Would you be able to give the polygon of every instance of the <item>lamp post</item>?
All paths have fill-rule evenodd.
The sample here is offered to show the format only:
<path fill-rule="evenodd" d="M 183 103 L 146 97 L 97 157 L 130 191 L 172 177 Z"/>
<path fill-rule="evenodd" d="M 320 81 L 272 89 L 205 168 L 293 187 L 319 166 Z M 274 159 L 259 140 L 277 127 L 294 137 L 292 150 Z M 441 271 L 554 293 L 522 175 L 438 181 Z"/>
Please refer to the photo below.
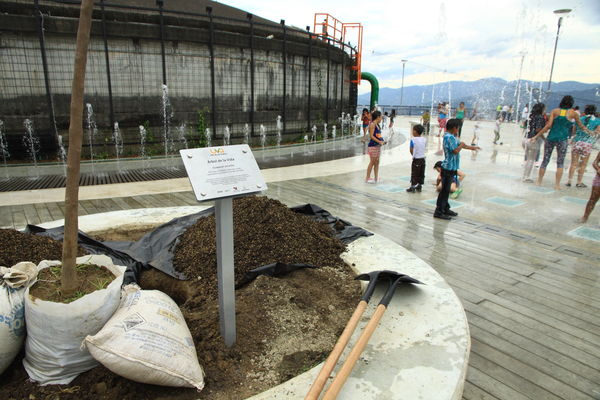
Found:
<path fill-rule="evenodd" d="M 555 58 L 557 47 L 561 24 L 562 23 L 563 15 L 567 16 L 566 15 L 571 12 L 571 9 L 559 9 L 554 11 L 554 15 L 555 14 L 559 16 L 558 23 L 557 31 L 554 48 L 551 67 L 550 75 L 548 83 L 547 92 L 550 92 L 551 85 L 551 81 L 553 72 Z"/>
<path fill-rule="evenodd" d="M 404 79 L 405 65 L 408 60 L 404 59 L 401 60 L 402 64 L 402 73 L 401 90 L 401 94 L 400 105 L 402 108 L 403 102 L 403 95 Z"/>

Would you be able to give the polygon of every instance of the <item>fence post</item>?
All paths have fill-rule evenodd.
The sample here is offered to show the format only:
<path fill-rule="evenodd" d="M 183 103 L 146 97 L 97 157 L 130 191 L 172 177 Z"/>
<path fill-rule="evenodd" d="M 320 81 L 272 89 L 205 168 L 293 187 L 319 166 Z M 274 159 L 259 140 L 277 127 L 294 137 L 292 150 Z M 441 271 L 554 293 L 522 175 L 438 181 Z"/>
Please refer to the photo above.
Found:
<path fill-rule="evenodd" d="M 161 51 L 162 65 L 163 85 L 167 85 L 166 70 L 165 50 L 164 43 L 164 23 L 163 10 L 164 0 L 155 0 L 159 8 L 160 34 Z"/>
<path fill-rule="evenodd" d="M 310 32 L 310 26 L 306 26 L 306 30 L 308 34 L 309 41 L 308 62 L 308 84 L 307 119 L 307 132 L 310 132 L 311 126 L 311 108 L 312 86 L 312 36 Z"/>
<path fill-rule="evenodd" d="M 255 102 L 254 98 L 255 94 L 255 76 L 254 53 L 254 26 L 252 18 L 254 16 L 250 13 L 247 13 L 247 18 L 250 24 L 250 53 L 251 63 L 250 68 L 251 90 L 250 113 L 251 137 L 254 137 L 255 133 L 254 129 L 255 107 Z"/>
<path fill-rule="evenodd" d="M 286 129 L 286 105 L 287 83 L 287 66 L 286 43 L 286 31 L 285 20 L 282 19 L 280 22 L 282 27 L 283 33 L 283 47 L 282 51 L 283 55 L 283 108 L 282 112 L 283 126 L 283 132 L 285 135 Z"/>
<path fill-rule="evenodd" d="M 210 63 L 211 81 L 211 97 L 212 119 L 212 134 L 213 138 L 216 138 L 216 112 L 215 89 L 215 82 L 214 59 L 214 31 L 212 11 L 212 7 L 208 6 L 207 5 L 206 10 L 209 17 L 209 29 L 210 33 L 209 38 Z"/>
<path fill-rule="evenodd" d="M 107 81 L 109 97 L 110 126 L 113 127 L 115 122 L 112 90 L 111 77 L 109 57 L 107 38 L 106 24 L 105 15 L 104 0 L 101 0 L 102 29 L 103 35 L 105 58 L 106 69 L 107 77 Z"/>
<path fill-rule="evenodd" d="M 344 88 L 344 79 L 345 57 L 345 49 L 344 51 L 345 46 L 343 42 L 341 44 L 342 56 L 342 60 L 340 72 L 341 77 L 340 80 L 341 84 L 340 93 L 340 109 L 338 113 L 341 117 L 341 115 L 344 110 L 343 104 L 344 102 L 343 92 Z"/>
<path fill-rule="evenodd" d="M 353 111 L 352 114 L 354 116 L 357 112 L 356 108 L 357 104 L 353 102 L 354 94 L 354 85 L 352 81 L 354 80 L 353 59 L 353 49 L 349 44 L 350 52 L 350 60 L 349 81 L 349 107 L 353 107 Z"/>
<path fill-rule="evenodd" d="M 39 8 L 39 0 L 34 0 L 38 33 L 40 45 L 45 85 L 48 111 L 50 122 L 50 127 L 54 132 L 56 140 L 58 141 L 58 134 L 54 111 L 54 107 L 49 77 L 49 73 L 45 48 L 45 43 L 43 23 L 43 19 L 41 11 Z"/>
<path fill-rule="evenodd" d="M 325 123 L 329 123 L 328 113 L 329 109 L 329 100 L 330 78 L 330 40 L 331 39 L 327 38 L 327 47 L 326 51 L 327 57 L 327 61 L 326 82 L 326 97 L 325 118 Z"/>

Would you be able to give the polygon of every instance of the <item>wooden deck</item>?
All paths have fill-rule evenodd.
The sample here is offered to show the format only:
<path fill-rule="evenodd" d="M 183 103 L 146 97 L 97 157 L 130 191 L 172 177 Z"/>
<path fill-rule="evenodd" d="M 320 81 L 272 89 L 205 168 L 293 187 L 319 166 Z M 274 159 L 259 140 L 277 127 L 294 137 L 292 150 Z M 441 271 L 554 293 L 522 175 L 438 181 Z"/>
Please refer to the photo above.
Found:
<path fill-rule="evenodd" d="M 472 339 L 472 347 L 463 399 L 600 399 L 600 251 L 588 243 L 565 249 L 558 240 L 548 239 L 541 232 L 539 237 L 532 237 L 488 226 L 481 221 L 460 218 L 450 222 L 434 220 L 428 207 L 411 204 L 404 204 L 390 196 L 374 194 L 343 180 L 332 183 L 332 179 L 312 179 L 269 183 L 268 195 L 290 205 L 312 202 L 355 224 L 387 237 L 411 251 L 434 267 L 454 289 L 462 301 L 468 316 Z M 192 192 L 182 192 L 84 201 L 80 202 L 80 215 L 125 209 L 172 206 L 198 205 Z M 0 226 L 21 229 L 28 223 L 35 224 L 63 218 L 64 202 L 0 207 Z"/>

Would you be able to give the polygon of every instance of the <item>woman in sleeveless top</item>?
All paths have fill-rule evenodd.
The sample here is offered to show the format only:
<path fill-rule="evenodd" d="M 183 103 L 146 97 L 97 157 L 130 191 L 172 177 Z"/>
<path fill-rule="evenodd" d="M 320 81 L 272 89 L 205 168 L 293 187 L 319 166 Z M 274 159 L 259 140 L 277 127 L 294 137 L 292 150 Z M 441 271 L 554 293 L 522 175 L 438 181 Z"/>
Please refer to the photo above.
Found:
<path fill-rule="evenodd" d="M 383 139 L 379 125 L 382 119 L 381 112 L 379 111 L 374 111 L 371 116 L 372 120 L 369 129 L 370 140 L 368 144 L 368 152 L 370 159 L 367 170 L 367 173 L 365 181 L 367 183 L 377 183 L 378 179 L 378 173 L 380 154 L 380 148 L 385 142 Z M 374 173 L 374 179 L 370 178 L 372 170 Z"/>
<path fill-rule="evenodd" d="M 558 108 L 553 109 L 551 113 L 548 122 L 545 127 L 536 134 L 530 141 L 534 142 L 547 131 L 550 130 L 545 142 L 544 151 L 544 158 L 540 167 L 537 185 L 541 185 L 546 169 L 551 157 L 553 149 L 556 147 L 557 151 L 557 166 L 554 190 L 560 190 L 560 182 L 563 172 L 564 161 L 567 151 L 569 134 L 572 125 L 571 120 L 574 119 L 581 129 L 589 133 L 589 131 L 581 122 L 578 114 L 572 109 L 574 101 L 572 96 L 568 95 L 563 97 Z"/>

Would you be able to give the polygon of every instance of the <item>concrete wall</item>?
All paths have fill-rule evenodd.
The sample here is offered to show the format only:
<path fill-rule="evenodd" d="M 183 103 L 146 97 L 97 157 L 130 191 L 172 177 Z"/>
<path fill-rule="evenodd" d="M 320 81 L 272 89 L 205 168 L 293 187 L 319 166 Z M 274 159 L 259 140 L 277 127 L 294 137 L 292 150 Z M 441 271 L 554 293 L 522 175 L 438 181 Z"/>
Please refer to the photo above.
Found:
<path fill-rule="evenodd" d="M 155 131 L 155 139 L 162 130 L 162 66 L 160 32 L 155 17 L 139 16 L 138 21 L 131 21 L 133 16 L 115 11 L 107 14 L 106 24 L 114 116 L 125 136 L 124 143 L 133 145 L 139 142 L 138 126 L 145 124 Z M 51 122 L 41 56 L 40 42 L 33 10 L 21 4 L 18 9 L 7 7 L 8 13 L 0 15 L 0 120 L 4 121 L 5 131 L 15 159 L 22 151 L 23 119 L 32 119 L 48 158 L 54 158 L 56 151 L 56 135 Z M 300 135 L 308 129 L 308 77 L 311 73 L 311 97 L 310 124 L 335 123 L 342 111 L 348 112 L 354 109 L 350 95 L 350 58 L 339 49 L 315 39 L 311 40 L 312 67 L 309 71 L 309 39 L 293 32 L 286 37 L 286 132 L 289 137 Z M 197 140 L 199 111 L 203 115 L 207 127 L 211 127 L 211 84 L 208 24 L 204 21 L 165 16 L 165 50 L 167 83 L 172 110 L 171 131 L 185 123 L 189 139 Z M 214 48 L 215 94 L 217 131 L 214 139 L 219 141 L 226 125 L 230 127 L 233 141 L 242 141 L 244 125 L 250 121 L 251 101 L 251 83 L 250 38 L 247 25 L 215 21 Z M 58 9 L 42 9 L 49 82 L 57 130 L 67 144 L 67 135 L 75 43 L 76 20 L 71 11 Z M 271 27 L 256 25 L 254 44 L 255 75 L 254 98 L 255 141 L 258 141 L 259 126 L 264 124 L 269 134 L 274 135 L 276 117 L 283 114 L 283 73 L 282 32 Z M 96 10 L 88 56 L 85 102 L 92 104 L 99 133 L 94 137 L 95 146 L 104 147 L 109 158 L 112 151 L 108 84 L 101 16 Z M 329 103 L 327 109 L 327 58 L 329 58 Z"/>

